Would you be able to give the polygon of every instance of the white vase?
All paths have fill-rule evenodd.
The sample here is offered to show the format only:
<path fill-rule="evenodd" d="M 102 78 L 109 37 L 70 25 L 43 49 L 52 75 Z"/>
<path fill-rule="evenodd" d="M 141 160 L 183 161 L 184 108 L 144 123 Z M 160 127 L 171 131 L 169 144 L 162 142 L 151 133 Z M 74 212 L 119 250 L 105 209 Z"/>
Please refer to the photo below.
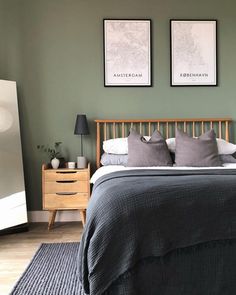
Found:
<path fill-rule="evenodd" d="M 59 159 L 57 159 L 56 157 L 51 160 L 51 164 L 53 168 L 53 169 L 57 169 L 58 168 L 60 163 Z"/>

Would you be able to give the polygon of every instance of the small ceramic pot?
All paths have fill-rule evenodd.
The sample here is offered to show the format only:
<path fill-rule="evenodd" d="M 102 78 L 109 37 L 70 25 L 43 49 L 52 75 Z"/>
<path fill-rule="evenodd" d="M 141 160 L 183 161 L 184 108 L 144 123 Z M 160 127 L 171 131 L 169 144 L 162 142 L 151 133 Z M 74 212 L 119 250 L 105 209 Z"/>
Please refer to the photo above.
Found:
<path fill-rule="evenodd" d="M 60 163 L 59 159 L 55 158 L 54 157 L 51 161 L 52 168 L 54 169 L 58 169 Z"/>
<path fill-rule="evenodd" d="M 71 169 L 75 169 L 75 162 L 68 162 L 68 168 Z"/>

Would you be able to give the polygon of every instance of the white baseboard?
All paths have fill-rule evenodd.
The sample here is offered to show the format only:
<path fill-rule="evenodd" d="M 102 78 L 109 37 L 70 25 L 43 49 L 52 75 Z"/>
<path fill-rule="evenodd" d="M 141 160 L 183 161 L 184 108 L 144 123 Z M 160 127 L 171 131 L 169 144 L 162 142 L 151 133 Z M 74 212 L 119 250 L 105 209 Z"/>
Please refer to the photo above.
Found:
<path fill-rule="evenodd" d="M 74 210 L 66 211 L 62 210 L 64 211 L 57 211 L 55 222 L 66 222 L 77 221 L 81 221 L 80 214 L 78 210 Z M 47 211 L 28 211 L 28 221 L 31 222 L 48 222 L 49 214 L 49 212 Z"/>

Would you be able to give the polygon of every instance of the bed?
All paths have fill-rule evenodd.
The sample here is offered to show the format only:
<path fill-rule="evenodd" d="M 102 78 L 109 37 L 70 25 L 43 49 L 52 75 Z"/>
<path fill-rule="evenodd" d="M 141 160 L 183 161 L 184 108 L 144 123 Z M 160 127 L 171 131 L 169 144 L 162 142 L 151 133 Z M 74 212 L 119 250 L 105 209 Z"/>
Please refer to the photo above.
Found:
<path fill-rule="evenodd" d="M 149 120 L 96 120 L 97 128 L 97 170 L 92 178 L 94 184 L 91 198 L 87 212 L 87 220 L 81 241 L 78 259 L 78 273 L 81 285 L 81 294 L 98 295 L 102 294 L 123 295 L 129 294 L 172 295 L 184 294 L 199 295 L 227 295 L 236 294 L 236 168 L 236 164 L 226 164 L 222 167 L 199 167 L 195 168 L 189 167 L 144 167 L 140 168 L 116 166 L 110 167 L 100 167 L 101 150 L 102 142 L 110 138 L 127 137 L 130 127 L 138 129 L 140 133 L 150 135 L 154 129 L 160 130 L 166 138 L 175 136 L 176 127 L 182 129 L 194 137 L 199 136 L 209 129 L 214 129 L 218 138 L 229 141 L 231 118 L 212 118 L 210 119 L 171 119 Z"/>

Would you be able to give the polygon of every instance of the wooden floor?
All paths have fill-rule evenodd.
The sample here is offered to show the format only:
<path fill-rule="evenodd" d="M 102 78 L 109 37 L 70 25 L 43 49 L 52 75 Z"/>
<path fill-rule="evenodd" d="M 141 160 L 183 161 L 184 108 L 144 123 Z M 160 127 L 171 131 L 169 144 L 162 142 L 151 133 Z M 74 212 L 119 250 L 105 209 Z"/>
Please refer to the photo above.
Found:
<path fill-rule="evenodd" d="M 66 223 L 60 223 L 56 224 L 52 230 L 48 231 L 46 223 L 36 223 L 30 224 L 28 232 L 8 235 L 0 236 L 0 295 L 8 295 L 12 289 L 15 283 L 19 278 L 31 260 L 34 254 L 42 242 L 43 243 L 70 242 L 79 241 L 83 230 L 82 223 L 80 222 L 68 222 Z"/>

